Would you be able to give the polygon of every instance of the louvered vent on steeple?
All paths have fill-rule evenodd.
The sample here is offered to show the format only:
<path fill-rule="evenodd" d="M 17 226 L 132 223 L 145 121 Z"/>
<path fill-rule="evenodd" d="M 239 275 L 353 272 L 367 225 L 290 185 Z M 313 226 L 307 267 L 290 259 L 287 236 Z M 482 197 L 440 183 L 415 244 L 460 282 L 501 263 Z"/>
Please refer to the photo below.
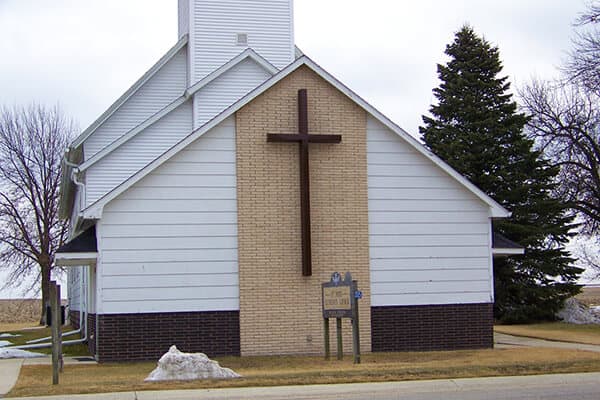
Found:
<path fill-rule="evenodd" d="M 197 82 L 236 56 L 246 47 L 250 47 L 276 67 L 281 69 L 293 61 L 295 56 L 293 25 L 293 0 L 179 0 L 179 36 L 189 34 L 189 54 L 190 84 Z"/>

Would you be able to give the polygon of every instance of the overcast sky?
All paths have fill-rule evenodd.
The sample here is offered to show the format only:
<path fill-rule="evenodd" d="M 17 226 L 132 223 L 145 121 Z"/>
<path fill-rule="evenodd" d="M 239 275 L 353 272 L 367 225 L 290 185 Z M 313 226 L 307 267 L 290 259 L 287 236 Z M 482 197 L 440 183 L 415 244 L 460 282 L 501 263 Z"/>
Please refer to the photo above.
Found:
<path fill-rule="evenodd" d="M 556 69 L 570 47 L 573 20 L 584 8 L 584 0 L 461 0 L 443 1 L 426 0 L 412 1 L 390 0 L 295 0 L 295 24 L 296 44 L 310 57 L 410 133 L 417 137 L 422 114 L 426 113 L 433 99 L 431 91 L 437 84 L 436 63 L 445 62 L 444 50 L 462 24 L 469 23 L 477 32 L 499 48 L 506 74 L 514 84 L 521 85 L 534 76 L 548 78 L 556 75 Z M 177 41 L 177 0 L 0 0 L 0 105 L 25 104 L 33 101 L 45 104 L 58 104 L 85 129 Z"/>
<path fill-rule="evenodd" d="M 410 1 L 390 0 L 295 0 L 295 23 L 296 43 L 306 54 L 413 135 L 417 134 L 421 115 L 426 112 L 433 99 L 430 91 L 437 85 L 436 64 L 445 61 L 443 51 L 461 25 L 467 23 L 492 43 L 499 46 L 506 73 L 512 81 L 521 84 L 535 75 L 543 77 L 552 76 L 569 48 L 573 21 L 584 6 L 583 0 L 504 0 L 500 1 L 468 0 L 437 1 L 429 0 Z M 96 118 L 177 41 L 177 0 L 0 0 L 0 102 L 4 104 L 30 102 L 57 103 L 84 128 Z"/>

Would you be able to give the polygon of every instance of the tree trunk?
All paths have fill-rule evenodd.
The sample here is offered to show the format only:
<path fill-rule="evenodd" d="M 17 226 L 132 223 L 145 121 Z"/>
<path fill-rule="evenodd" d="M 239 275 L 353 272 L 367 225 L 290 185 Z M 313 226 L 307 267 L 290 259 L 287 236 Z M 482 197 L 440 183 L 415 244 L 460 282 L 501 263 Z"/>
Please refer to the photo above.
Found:
<path fill-rule="evenodd" d="M 51 278 L 51 268 L 50 264 L 46 262 L 42 262 L 40 265 L 41 271 L 41 278 L 42 298 L 42 302 L 41 304 L 42 308 L 41 312 L 40 325 L 46 324 L 46 306 L 49 300 L 49 285 Z"/>

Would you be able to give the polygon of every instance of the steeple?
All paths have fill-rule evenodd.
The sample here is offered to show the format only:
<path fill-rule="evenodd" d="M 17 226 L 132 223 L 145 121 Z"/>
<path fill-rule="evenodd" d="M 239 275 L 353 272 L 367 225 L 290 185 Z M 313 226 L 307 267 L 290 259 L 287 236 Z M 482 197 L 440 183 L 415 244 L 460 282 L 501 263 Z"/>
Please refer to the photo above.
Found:
<path fill-rule="evenodd" d="M 189 34 L 189 58 L 190 84 L 194 84 L 247 48 L 251 48 L 279 69 L 294 61 L 293 0 L 179 0 L 179 36 Z"/>

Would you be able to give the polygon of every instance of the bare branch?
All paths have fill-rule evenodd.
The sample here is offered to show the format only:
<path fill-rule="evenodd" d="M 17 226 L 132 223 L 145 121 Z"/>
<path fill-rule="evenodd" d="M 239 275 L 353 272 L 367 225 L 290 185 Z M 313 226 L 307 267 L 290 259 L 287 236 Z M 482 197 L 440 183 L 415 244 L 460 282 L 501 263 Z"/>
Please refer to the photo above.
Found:
<path fill-rule="evenodd" d="M 42 298 L 48 298 L 43 289 L 49 279 L 55 250 L 65 241 L 68 228 L 67 221 L 58 220 L 58 213 L 61 161 L 66 148 L 75 131 L 74 124 L 65 118 L 57 107 L 47 108 L 37 105 L 26 107 L 0 108 L 0 268 L 10 271 L 8 282 L 4 285 L 17 286 L 26 279 L 35 275 L 42 280 Z M 39 284 L 39 278 L 34 283 Z"/>
<path fill-rule="evenodd" d="M 600 92 L 590 91 L 587 87 L 577 83 L 568 81 L 544 82 L 534 80 L 519 91 L 524 111 L 531 116 L 526 129 L 529 136 L 535 140 L 539 149 L 560 169 L 557 192 L 583 220 L 582 232 L 593 235 L 600 233 Z"/>

